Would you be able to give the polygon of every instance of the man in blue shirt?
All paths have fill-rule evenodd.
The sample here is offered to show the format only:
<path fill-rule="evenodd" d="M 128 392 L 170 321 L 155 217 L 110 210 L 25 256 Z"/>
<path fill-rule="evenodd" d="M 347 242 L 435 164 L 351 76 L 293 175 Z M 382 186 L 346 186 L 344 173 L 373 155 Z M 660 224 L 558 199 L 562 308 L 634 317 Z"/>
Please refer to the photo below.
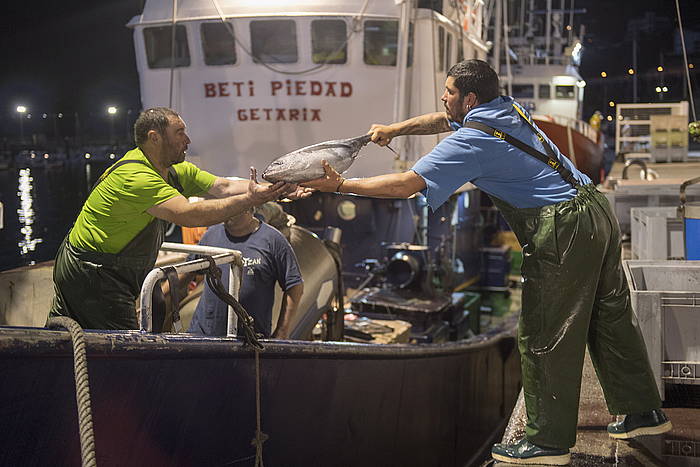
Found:
<path fill-rule="evenodd" d="M 253 212 L 251 208 L 223 223 L 210 227 L 199 242 L 200 245 L 211 246 L 240 250 L 243 257 L 243 274 L 239 301 L 255 320 L 255 330 L 265 336 L 283 339 L 289 337 L 292 321 L 303 293 L 303 284 L 297 260 L 290 244 L 280 232 L 253 216 Z M 205 288 L 187 332 L 212 336 L 226 336 L 228 305 L 218 298 L 206 283 Z M 272 309 L 274 302 L 274 283 L 279 283 L 284 292 L 283 306 L 274 334 L 272 330 Z M 222 267 L 222 283 L 227 285 L 230 268 Z"/>
<path fill-rule="evenodd" d="M 347 181 L 325 163 L 326 176 L 303 185 L 321 190 L 381 197 L 406 197 L 421 191 L 435 210 L 459 187 L 469 181 L 489 194 L 513 229 L 523 249 L 523 309 L 520 317 L 518 341 L 527 414 L 526 437 L 514 444 L 496 444 L 491 451 L 494 459 L 510 463 L 564 465 L 570 461 L 569 449 L 575 444 L 581 373 L 587 343 L 611 413 L 626 415 L 621 421 L 608 425 L 609 435 L 618 439 L 669 431 L 672 425 L 660 408 L 661 403 L 641 334 L 633 317 L 628 288 L 622 268 L 619 225 L 604 196 L 599 193 L 586 175 L 580 172 L 533 123 L 526 111 L 509 97 L 499 96 L 498 78 L 487 62 L 469 59 L 450 68 L 442 98 L 446 112 L 431 113 L 389 125 L 371 125 L 372 141 L 384 147 L 398 135 L 423 135 L 454 131 L 406 172 Z"/>

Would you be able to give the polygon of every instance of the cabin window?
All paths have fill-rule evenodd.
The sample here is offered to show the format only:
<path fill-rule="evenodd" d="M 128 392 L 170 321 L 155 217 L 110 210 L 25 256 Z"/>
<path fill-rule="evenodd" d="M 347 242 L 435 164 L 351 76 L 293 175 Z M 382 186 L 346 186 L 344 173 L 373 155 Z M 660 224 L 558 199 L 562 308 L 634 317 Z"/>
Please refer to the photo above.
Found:
<path fill-rule="evenodd" d="M 231 65 L 236 63 L 236 53 L 233 27 L 232 23 L 212 22 L 201 24 L 201 36 L 205 65 Z"/>
<path fill-rule="evenodd" d="M 445 29 L 441 26 L 439 26 L 438 31 L 438 71 L 445 71 Z"/>
<path fill-rule="evenodd" d="M 391 21 L 369 20 L 364 23 L 364 62 L 369 65 L 373 65 L 396 66 L 397 60 L 398 28 L 398 21 Z"/>
<path fill-rule="evenodd" d="M 549 99 L 551 96 L 550 92 L 551 92 L 549 84 L 540 84 L 539 87 L 539 98 L 542 99 Z"/>
<path fill-rule="evenodd" d="M 446 70 L 449 70 L 451 66 L 451 51 L 452 47 L 453 35 L 449 33 L 447 33 L 446 41 L 445 58 Z"/>
<path fill-rule="evenodd" d="M 534 98 L 534 85 L 530 84 L 512 84 L 512 97 L 517 98 Z"/>
<path fill-rule="evenodd" d="M 144 36 L 147 59 L 149 68 L 157 68 L 184 67 L 190 65 L 190 58 L 187 40 L 186 30 L 184 26 L 180 25 L 175 27 L 175 41 L 174 60 L 171 60 L 172 56 L 172 26 L 156 27 L 144 28 Z"/>
<path fill-rule="evenodd" d="M 347 34 L 345 21 L 341 20 L 314 20 L 311 25 L 312 33 L 312 57 L 313 63 L 336 64 L 344 64 L 347 60 Z"/>
<path fill-rule="evenodd" d="M 296 23 L 292 20 L 256 20 L 250 22 L 250 28 L 252 51 L 253 58 L 255 63 L 296 63 L 298 59 L 296 28 Z"/>
<path fill-rule="evenodd" d="M 575 99 L 575 92 L 574 85 L 555 85 L 555 97 L 558 99 Z"/>

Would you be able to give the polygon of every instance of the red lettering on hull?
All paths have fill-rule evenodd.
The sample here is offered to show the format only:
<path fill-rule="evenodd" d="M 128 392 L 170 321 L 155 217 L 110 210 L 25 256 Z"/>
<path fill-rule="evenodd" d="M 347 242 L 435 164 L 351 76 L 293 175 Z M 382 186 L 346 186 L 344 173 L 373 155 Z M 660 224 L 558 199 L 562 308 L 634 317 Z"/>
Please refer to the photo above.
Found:
<path fill-rule="evenodd" d="M 236 110 L 237 121 L 305 121 L 321 121 L 321 109 L 299 108 L 274 108 L 245 108 Z"/>

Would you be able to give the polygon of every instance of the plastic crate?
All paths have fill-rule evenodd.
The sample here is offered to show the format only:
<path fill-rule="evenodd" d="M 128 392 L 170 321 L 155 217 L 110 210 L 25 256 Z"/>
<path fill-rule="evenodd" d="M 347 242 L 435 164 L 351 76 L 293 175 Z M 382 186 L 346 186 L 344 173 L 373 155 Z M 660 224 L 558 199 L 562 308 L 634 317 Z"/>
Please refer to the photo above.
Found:
<path fill-rule="evenodd" d="M 669 382 L 685 384 L 697 378 L 677 378 L 672 365 L 679 362 L 684 362 L 695 365 L 700 363 L 700 261 L 627 260 L 623 263 L 631 295 L 631 302 L 644 338 L 651 365 L 662 399 L 665 399 L 664 382 Z"/>
<path fill-rule="evenodd" d="M 494 247 L 482 247 L 481 252 L 482 256 L 481 285 L 489 287 L 504 287 L 508 285 L 508 277 L 511 267 L 510 246 L 504 246 Z"/>
<path fill-rule="evenodd" d="M 679 205 L 680 186 L 685 179 L 667 179 L 646 182 L 621 180 L 615 190 L 604 192 L 618 220 L 622 234 L 630 235 L 631 231 L 630 209 L 638 207 L 675 207 Z M 687 201 L 700 201 L 700 184 L 690 185 L 686 191 Z"/>
<path fill-rule="evenodd" d="M 683 225 L 681 219 L 677 218 L 677 209 L 673 207 L 647 207 L 643 208 L 632 208 L 630 216 L 631 220 L 631 259 L 684 259 Z"/>

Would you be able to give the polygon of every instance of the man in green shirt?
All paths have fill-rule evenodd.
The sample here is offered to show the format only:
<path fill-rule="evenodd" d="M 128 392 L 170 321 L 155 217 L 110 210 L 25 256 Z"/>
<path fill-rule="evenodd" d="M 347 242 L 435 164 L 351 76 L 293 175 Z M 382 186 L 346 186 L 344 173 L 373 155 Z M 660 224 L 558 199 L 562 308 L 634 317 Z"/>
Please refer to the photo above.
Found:
<path fill-rule="evenodd" d="M 135 302 L 145 277 L 153 267 L 164 236 L 165 225 L 169 222 L 188 227 L 218 224 L 243 211 L 294 192 L 296 186 L 280 182 L 272 185 L 257 184 L 255 169 L 251 168 L 251 180 L 230 180 L 210 174 L 185 161 L 185 152 L 190 142 L 184 121 L 175 111 L 167 108 L 153 108 L 143 112 L 134 124 L 136 148 L 128 152 L 102 175 L 88 196 L 73 227 L 58 250 L 53 275 L 55 295 L 49 316 L 69 316 L 88 329 L 137 329 Z M 187 198 L 196 195 L 211 199 L 190 203 Z M 294 195 L 302 198 L 307 193 L 300 188 Z"/>

